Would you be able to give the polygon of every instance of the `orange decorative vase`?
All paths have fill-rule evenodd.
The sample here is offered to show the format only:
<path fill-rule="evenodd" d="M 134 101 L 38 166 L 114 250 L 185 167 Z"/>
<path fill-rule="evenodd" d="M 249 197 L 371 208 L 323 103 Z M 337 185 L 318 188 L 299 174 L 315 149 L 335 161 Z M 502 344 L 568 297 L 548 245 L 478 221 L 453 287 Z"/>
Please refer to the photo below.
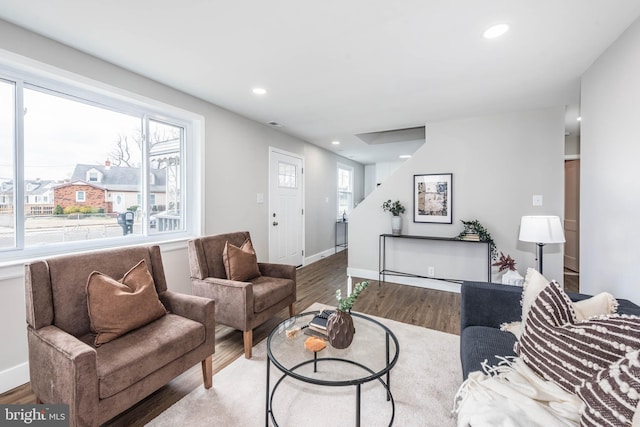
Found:
<path fill-rule="evenodd" d="M 355 332 L 352 316 L 346 312 L 337 310 L 332 314 L 330 315 L 327 321 L 327 334 L 329 342 L 334 348 L 341 349 L 347 348 L 352 342 Z"/>

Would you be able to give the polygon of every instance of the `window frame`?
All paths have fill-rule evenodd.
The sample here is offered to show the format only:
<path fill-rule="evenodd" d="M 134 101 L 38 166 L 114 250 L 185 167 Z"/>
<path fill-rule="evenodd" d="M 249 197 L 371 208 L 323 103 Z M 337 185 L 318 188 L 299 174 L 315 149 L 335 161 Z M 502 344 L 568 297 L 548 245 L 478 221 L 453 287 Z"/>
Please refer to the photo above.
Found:
<path fill-rule="evenodd" d="M 159 233 L 150 233 L 149 218 L 153 213 L 146 210 L 142 234 L 107 238 L 32 246 L 25 246 L 25 224 L 26 213 L 25 203 L 16 203 L 14 207 L 14 246 L 0 249 L 0 266 L 16 265 L 33 258 L 136 244 L 154 244 L 185 241 L 200 234 L 203 227 L 203 165 L 204 117 L 199 114 L 127 91 L 89 78 L 32 61 L 18 60 L 0 53 L 0 81 L 5 81 L 14 85 L 14 111 L 24 111 L 23 92 L 24 88 L 32 88 L 109 110 L 145 118 L 146 122 L 154 120 L 183 128 L 180 154 L 182 166 L 180 172 L 183 228 Z M 24 123 L 22 114 L 15 114 L 15 120 L 13 164 L 14 200 L 24 200 L 26 196 L 24 185 Z M 144 182 L 145 193 L 150 194 L 149 182 Z M 143 170 L 149 171 L 148 158 L 144 162 Z"/>
<path fill-rule="evenodd" d="M 355 169 L 351 166 L 341 163 L 337 163 L 337 202 L 336 206 L 337 212 L 337 219 L 339 220 L 343 219 L 343 213 L 340 209 L 340 195 L 343 193 L 347 193 L 351 195 L 350 201 L 350 205 L 348 209 L 347 215 L 350 215 L 353 210 L 355 205 L 354 200 L 354 179 Z M 349 187 L 350 191 L 341 191 L 340 186 L 340 178 L 341 170 L 349 171 L 349 179 L 350 177 Z"/>

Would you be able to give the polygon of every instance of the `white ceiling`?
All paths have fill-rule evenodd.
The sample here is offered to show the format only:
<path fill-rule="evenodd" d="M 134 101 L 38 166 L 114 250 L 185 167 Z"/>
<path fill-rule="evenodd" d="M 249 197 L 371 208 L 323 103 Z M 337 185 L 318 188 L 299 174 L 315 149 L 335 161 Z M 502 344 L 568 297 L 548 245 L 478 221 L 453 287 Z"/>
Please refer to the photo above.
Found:
<path fill-rule="evenodd" d="M 640 14 L 640 0 L 327 0 L 312 2 L 301 0 L 183 0 L 1 0 L 0 17 L 8 21 L 263 123 L 274 121 L 283 124 L 282 131 L 363 163 L 394 160 L 403 152 L 417 149 L 419 142 L 367 145 L 355 134 L 419 126 L 434 121 L 509 110 L 578 104 L 580 75 Z M 501 22 L 510 23 L 511 29 L 504 37 L 488 41 L 480 36 L 489 25 Z M 255 86 L 267 88 L 268 94 L 259 98 L 250 91 Z M 342 142 L 337 148 L 330 143 L 335 138 Z"/>

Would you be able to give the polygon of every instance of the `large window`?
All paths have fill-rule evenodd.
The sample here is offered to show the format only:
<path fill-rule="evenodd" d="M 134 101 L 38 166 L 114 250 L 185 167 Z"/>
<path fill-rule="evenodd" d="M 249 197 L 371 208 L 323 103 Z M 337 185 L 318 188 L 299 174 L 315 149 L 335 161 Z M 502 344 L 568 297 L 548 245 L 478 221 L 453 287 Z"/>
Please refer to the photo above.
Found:
<path fill-rule="evenodd" d="M 338 165 L 338 218 L 342 218 L 349 215 L 353 209 L 353 179 L 354 171 L 352 167 L 339 164 Z"/>
<path fill-rule="evenodd" d="M 0 70 L 0 209 L 0 261 L 32 253 L 62 252 L 62 248 L 79 248 L 117 245 L 122 240 L 157 241 L 160 236 L 169 236 L 189 231 L 187 193 L 184 189 L 188 171 L 183 167 L 186 156 L 186 140 L 191 128 L 189 121 L 143 105 L 73 87 L 34 78 L 21 79 Z M 127 227 L 125 212 L 133 212 L 134 227 Z"/>

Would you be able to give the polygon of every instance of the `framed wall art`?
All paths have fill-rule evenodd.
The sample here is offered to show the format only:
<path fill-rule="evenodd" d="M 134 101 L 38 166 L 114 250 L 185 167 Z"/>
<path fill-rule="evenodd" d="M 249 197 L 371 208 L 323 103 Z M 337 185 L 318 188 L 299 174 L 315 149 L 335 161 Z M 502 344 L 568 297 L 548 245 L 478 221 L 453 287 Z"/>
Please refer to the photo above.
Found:
<path fill-rule="evenodd" d="M 446 174 L 428 174 L 414 175 L 414 222 L 419 223 L 435 223 L 452 224 L 452 173 Z"/>

